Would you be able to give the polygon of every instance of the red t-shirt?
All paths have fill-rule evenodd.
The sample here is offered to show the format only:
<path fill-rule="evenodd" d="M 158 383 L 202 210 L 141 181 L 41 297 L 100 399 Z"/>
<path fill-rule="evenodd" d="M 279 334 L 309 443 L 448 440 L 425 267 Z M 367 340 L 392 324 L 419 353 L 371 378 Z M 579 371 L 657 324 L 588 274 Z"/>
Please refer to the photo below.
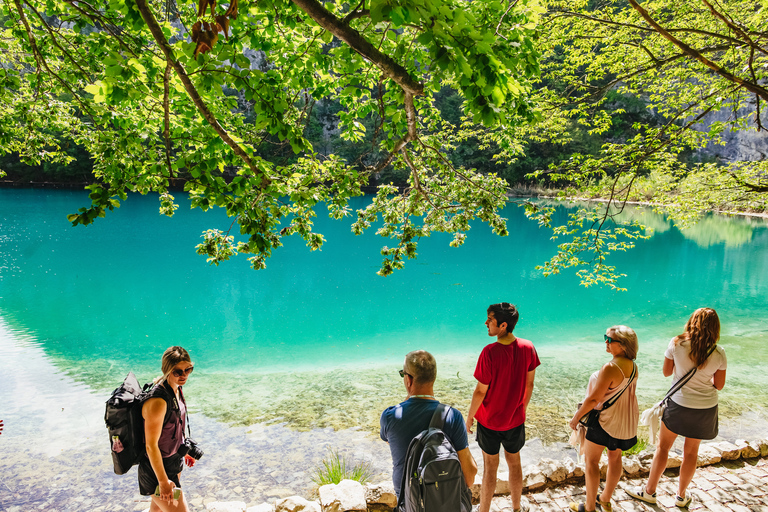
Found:
<path fill-rule="evenodd" d="M 532 341 L 518 338 L 507 346 L 497 342 L 487 345 L 480 354 L 474 374 L 475 378 L 481 383 L 489 386 L 486 395 L 475 416 L 476 420 L 485 427 L 497 431 L 506 431 L 523 424 L 525 420 L 524 402 L 527 374 L 541 364 Z"/>

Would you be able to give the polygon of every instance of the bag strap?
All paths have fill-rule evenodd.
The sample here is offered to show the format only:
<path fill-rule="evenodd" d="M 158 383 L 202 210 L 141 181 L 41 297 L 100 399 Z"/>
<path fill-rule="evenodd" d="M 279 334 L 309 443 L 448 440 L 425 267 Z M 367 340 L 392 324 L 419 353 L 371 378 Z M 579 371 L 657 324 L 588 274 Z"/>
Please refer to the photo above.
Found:
<path fill-rule="evenodd" d="M 444 426 L 450 407 L 445 404 L 439 403 L 433 414 L 428 428 L 436 428 L 442 430 Z"/>
<path fill-rule="evenodd" d="M 601 411 L 604 411 L 613 405 L 623 393 L 629 386 L 636 376 L 637 370 L 636 364 L 633 361 L 633 369 L 631 374 L 627 383 L 621 391 L 612 397 L 607 401 L 603 405 Z"/>
<path fill-rule="evenodd" d="M 660 403 L 666 402 L 673 395 L 685 386 L 693 377 L 698 369 L 697 366 L 694 366 L 676 383 L 672 386 L 666 395 Z M 716 349 L 717 345 L 715 343 L 710 349 L 705 360 L 706 361 L 712 354 Z"/>

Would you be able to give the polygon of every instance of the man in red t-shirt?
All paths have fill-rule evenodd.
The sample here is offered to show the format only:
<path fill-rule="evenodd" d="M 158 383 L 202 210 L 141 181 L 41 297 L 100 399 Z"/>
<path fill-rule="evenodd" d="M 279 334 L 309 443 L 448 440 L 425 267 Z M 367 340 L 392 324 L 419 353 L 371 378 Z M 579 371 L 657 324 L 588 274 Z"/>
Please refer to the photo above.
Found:
<path fill-rule="evenodd" d="M 516 307 L 508 302 L 488 306 L 486 324 L 489 336 L 497 336 L 497 341 L 486 346 L 480 354 L 474 374 L 478 381 L 466 420 L 467 432 L 471 434 L 475 418 L 478 421 L 476 441 L 483 452 L 484 469 L 479 512 L 489 512 L 496 484 L 500 448 L 502 444 L 509 469 L 509 488 L 514 511 L 521 511 L 522 471 L 519 452 L 525 443 L 525 412 L 533 391 L 535 371 L 540 362 L 533 344 L 527 340 L 515 337 L 512 333 L 519 317 Z"/>

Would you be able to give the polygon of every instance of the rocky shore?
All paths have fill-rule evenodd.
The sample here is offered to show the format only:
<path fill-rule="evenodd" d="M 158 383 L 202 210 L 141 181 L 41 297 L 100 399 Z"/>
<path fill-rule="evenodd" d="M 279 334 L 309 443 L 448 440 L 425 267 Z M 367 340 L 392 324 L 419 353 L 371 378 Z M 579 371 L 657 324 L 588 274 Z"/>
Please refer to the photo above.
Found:
<path fill-rule="evenodd" d="M 300 496 L 292 496 L 249 507 L 243 501 L 229 502 L 205 500 L 206 512 L 308 512 L 391 511 L 397 505 L 393 486 L 390 481 L 364 485 L 348 479 L 336 485 L 326 485 L 319 488 L 317 500 L 309 500 Z M 583 484 L 584 465 L 569 458 L 562 461 L 543 459 L 524 468 L 523 494 L 539 493 L 546 489 L 571 484 Z M 734 443 L 727 442 L 705 443 L 701 445 L 698 458 L 698 467 L 709 466 L 725 461 L 747 460 L 768 457 L 768 438 L 750 441 L 738 440 Z M 646 450 L 637 455 L 625 456 L 623 460 L 625 478 L 638 478 L 648 473 L 653 455 L 652 450 Z M 496 488 L 496 495 L 509 494 L 507 475 L 500 472 Z M 680 467 L 682 455 L 671 450 L 667 465 L 668 469 Z M 475 503 L 479 499 L 482 477 L 479 472 L 471 489 Z M 607 462 L 604 454 L 601 464 L 601 477 L 605 477 Z"/>

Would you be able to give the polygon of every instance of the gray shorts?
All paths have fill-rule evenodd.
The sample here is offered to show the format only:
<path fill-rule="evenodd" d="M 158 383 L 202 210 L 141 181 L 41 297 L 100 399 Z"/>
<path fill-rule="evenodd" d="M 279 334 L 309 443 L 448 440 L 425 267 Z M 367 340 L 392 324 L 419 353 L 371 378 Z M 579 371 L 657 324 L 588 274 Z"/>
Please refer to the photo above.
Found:
<path fill-rule="evenodd" d="M 688 438 L 706 440 L 714 439 L 718 434 L 718 405 L 705 409 L 694 409 L 682 406 L 669 399 L 662 415 L 662 420 L 667 428 L 672 432 L 678 435 Z"/>

